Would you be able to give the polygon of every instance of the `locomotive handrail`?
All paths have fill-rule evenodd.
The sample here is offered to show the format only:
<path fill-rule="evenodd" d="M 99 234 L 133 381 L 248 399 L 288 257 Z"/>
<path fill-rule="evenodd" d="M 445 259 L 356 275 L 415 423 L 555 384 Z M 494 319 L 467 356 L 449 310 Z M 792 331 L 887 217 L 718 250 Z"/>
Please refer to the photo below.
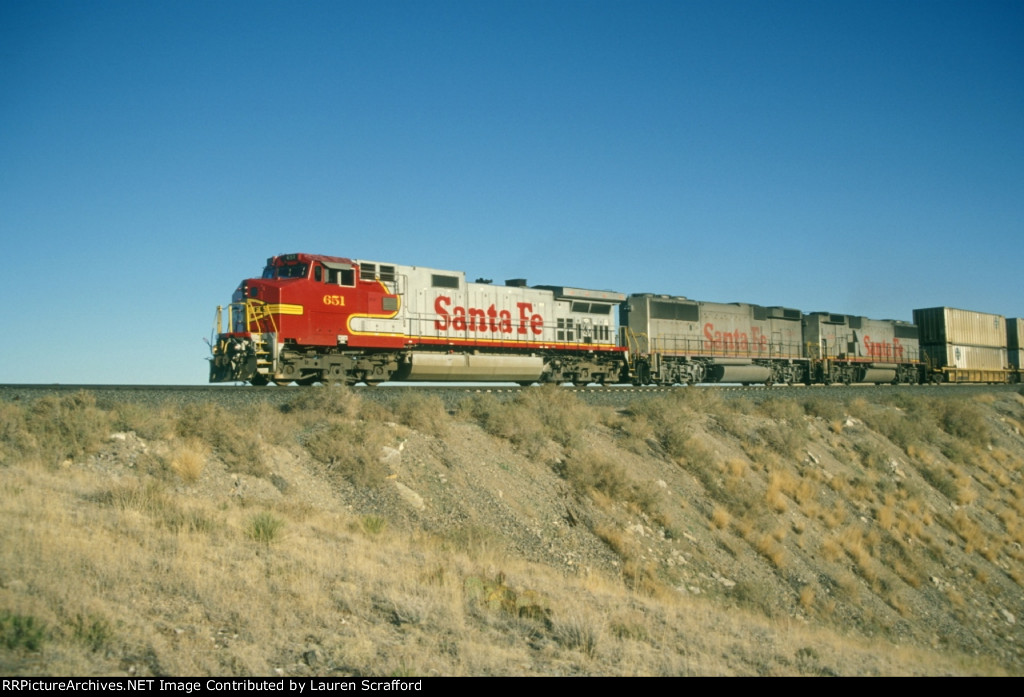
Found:
<path fill-rule="evenodd" d="M 256 324 L 256 333 L 264 333 L 264 328 L 260 325 L 263 320 L 269 320 L 270 327 L 270 331 L 274 333 L 278 331 L 273 313 L 271 312 L 266 303 L 252 298 L 247 298 L 245 302 L 246 320 L 246 326 L 248 331 L 254 331 L 250 328 L 252 324 Z"/>
<path fill-rule="evenodd" d="M 640 339 L 641 337 L 648 341 L 648 349 L 650 349 L 648 337 L 645 333 L 635 333 L 628 327 L 621 327 L 622 333 L 622 338 L 627 349 L 628 360 L 634 360 L 640 355 Z"/>

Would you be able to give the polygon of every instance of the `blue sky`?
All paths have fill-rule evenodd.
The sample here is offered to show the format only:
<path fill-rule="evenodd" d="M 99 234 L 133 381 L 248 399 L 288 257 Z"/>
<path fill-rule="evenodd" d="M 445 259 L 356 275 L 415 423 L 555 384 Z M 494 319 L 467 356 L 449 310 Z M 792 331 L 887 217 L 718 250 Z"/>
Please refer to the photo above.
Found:
<path fill-rule="evenodd" d="M 203 384 L 214 310 L 272 254 L 304 251 L 466 271 L 468 275 L 634 292 L 653 292 L 910 320 L 912 308 L 947 305 L 1020 317 L 1024 309 L 1024 2 L 721 1 L 615 2 L 592 0 L 301 2 L 0 0 L 0 236 L 8 253 L 0 382 Z"/>

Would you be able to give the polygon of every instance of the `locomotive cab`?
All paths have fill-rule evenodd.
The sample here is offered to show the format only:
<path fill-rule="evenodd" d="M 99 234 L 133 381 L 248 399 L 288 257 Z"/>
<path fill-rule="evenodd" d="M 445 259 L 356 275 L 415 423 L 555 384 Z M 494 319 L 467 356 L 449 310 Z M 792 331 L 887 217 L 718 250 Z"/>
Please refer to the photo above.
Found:
<path fill-rule="evenodd" d="M 222 331 L 223 311 L 218 307 L 217 340 L 213 347 L 210 371 L 210 382 L 248 381 L 262 385 L 271 380 L 279 382 L 308 379 L 309 375 L 299 373 L 290 376 L 278 375 L 277 367 L 281 352 L 301 346 L 333 347 L 346 342 L 347 308 L 356 307 L 357 266 L 349 259 L 301 254 L 289 254 L 269 258 L 260 277 L 243 280 L 235 292 L 227 309 L 227 332 Z"/>

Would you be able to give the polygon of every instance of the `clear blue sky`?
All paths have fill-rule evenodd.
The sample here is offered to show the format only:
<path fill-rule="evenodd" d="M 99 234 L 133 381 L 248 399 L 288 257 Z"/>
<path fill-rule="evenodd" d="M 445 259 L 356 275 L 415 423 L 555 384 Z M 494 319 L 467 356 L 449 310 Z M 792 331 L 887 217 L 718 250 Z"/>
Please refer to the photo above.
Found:
<path fill-rule="evenodd" d="M 910 320 L 912 308 L 942 305 L 1024 316 L 1024 2 L 719 0 L 658 2 L 585 0 L 301 2 L 0 0 L 0 233 L 6 253 L 0 382 L 204 383 L 213 310 L 273 254 L 304 251 L 466 271 L 472 277 L 683 295 L 701 300 L 738 301 Z"/>

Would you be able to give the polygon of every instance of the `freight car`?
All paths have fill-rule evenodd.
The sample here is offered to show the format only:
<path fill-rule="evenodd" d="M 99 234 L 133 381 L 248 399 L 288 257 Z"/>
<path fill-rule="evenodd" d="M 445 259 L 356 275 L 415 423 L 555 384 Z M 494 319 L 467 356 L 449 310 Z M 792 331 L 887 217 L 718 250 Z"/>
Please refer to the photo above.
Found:
<path fill-rule="evenodd" d="M 982 382 L 993 383 L 1019 381 L 1020 371 L 1010 369 L 1007 350 L 1008 340 L 1013 341 L 1015 325 L 1008 326 L 1004 316 L 947 307 L 914 309 L 914 321 L 919 327 L 925 374 L 933 382 L 973 383 Z"/>
<path fill-rule="evenodd" d="M 481 381 L 602 383 L 619 381 L 625 370 L 626 351 L 618 345 L 614 311 L 625 296 L 618 293 L 558 286 L 527 287 L 525 280 L 512 280 L 501 286 L 482 280 L 468 282 L 462 272 L 307 254 L 290 254 L 269 258 L 261 278 L 244 280 L 235 292 L 226 314 L 218 307 L 217 337 L 211 348 L 210 382 L 248 381 L 254 385 L 327 382 L 376 384 L 388 380 L 425 381 Z"/>
<path fill-rule="evenodd" d="M 942 308 L 914 310 L 915 323 L 743 303 L 714 303 L 651 293 L 633 294 L 559 286 L 529 286 L 520 278 L 498 286 L 482 278 L 470 283 L 462 272 L 309 254 L 290 254 L 268 258 L 262 277 L 243 280 L 226 309 L 218 308 L 209 382 L 248 382 L 254 385 L 322 382 L 375 385 L 384 381 L 452 381 L 618 383 L 671 385 L 703 383 L 816 384 L 1020 381 L 1021 369 L 1007 365 L 1007 326 L 1018 355 L 1024 326 L 1018 319 L 1008 324 L 1000 316 Z"/>

